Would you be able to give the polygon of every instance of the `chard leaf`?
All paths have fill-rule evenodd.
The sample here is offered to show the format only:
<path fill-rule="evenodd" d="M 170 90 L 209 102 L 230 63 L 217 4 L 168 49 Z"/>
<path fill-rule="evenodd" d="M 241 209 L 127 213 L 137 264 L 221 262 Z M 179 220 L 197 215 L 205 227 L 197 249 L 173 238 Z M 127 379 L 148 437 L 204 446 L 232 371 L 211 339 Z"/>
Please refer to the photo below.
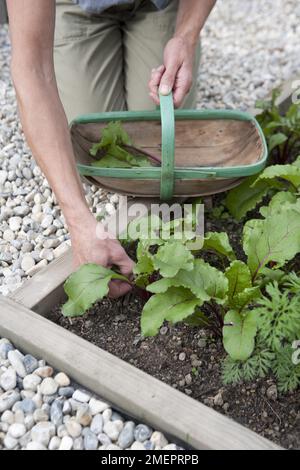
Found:
<path fill-rule="evenodd" d="M 253 176 L 246 179 L 237 187 L 231 190 L 228 194 L 226 200 L 226 206 L 230 212 L 233 217 L 238 220 L 242 219 L 247 213 L 249 211 L 255 208 L 257 204 L 261 202 L 262 200 L 267 194 L 270 188 L 269 184 L 263 180 L 253 186 L 252 185 L 256 180 L 258 176 Z"/>
<path fill-rule="evenodd" d="M 111 270 L 95 264 L 88 264 L 80 267 L 79 270 L 72 274 L 65 283 L 64 289 L 69 299 L 67 303 L 63 307 L 62 311 L 64 316 L 69 317 L 74 317 L 81 316 L 97 301 L 102 299 L 108 294 L 109 288 L 109 282 L 113 279 L 128 281 L 126 277 L 118 274 Z"/>
<path fill-rule="evenodd" d="M 221 302 L 226 297 L 228 286 L 228 282 L 224 274 L 201 259 L 196 259 L 194 262 L 194 267 L 192 271 L 180 270 L 177 275 L 172 278 L 164 278 L 151 284 L 147 288 L 148 291 L 154 293 L 164 293 L 171 287 L 183 287 L 190 290 L 199 300 L 202 303 L 214 299 Z"/>
<path fill-rule="evenodd" d="M 278 263 L 279 266 L 292 259 L 300 250 L 300 212 L 290 204 L 282 205 L 282 212 L 275 213 L 263 220 L 254 219 L 247 222 L 244 227 L 243 242 L 244 250 L 248 258 L 247 262 L 254 280 L 260 272 L 260 270 L 271 261 Z"/>
<path fill-rule="evenodd" d="M 155 269 L 160 271 L 160 274 L 164 277 L 173 277 L 178 273 L 180 269 L 191 271 L 194 265 L 194 258 L 190 251 L 183 245 L 181 241 L 175 241 L 171 242 L 168 242 L 161 246 L 153 257 L 153 262 Z"/>
<path fill-rule="evenodd" d="M 217 233 L 219 232 L 208 232 L 204 238 L 204 242 L 203 249 L 209 250 L 213 250 L 218 253 L 226 257 L 231 260 L 235 259 L 235 254 L 230 244 L 229 239 L 227 233 L 223 232 Z"/>
<path fill-rule="evenodd" d="M 163 323 L 166 320 L 174 324 L 183 320 L 193 314 L 196 307 L 199 301 L 189 290 L 182 288 L 177 289 L 172 287 L 165 293 L 152 296 L 145 305 L 142 313 L 141 324 L 142 332 L 143 336 L 155 336 Z"/>
<path fill-rule="evenodd" d="M 259 176 L 253 185 L 254 187 L 260 182 L 266 180 L 274 180 L 279 178 L 284 180 L 292 184 L 297 189 L 300 185 L 300 168 L 295 165 L 290 164 L 286 165 L 274 165 L 266 168 Z"/>
<path fill-rule="evenodd" d="M 260 208 L 260 214 L 265 218 L 266 218 L 273 214 L 282 210 L 282 204 L 288 203 L 293 204 L 297 202 L 297 198 L 296 195 L 288 191 L 282 191 L 280 192 L 275 194 L 270 201 L 269 205 L 268 206 L 264 206 Z"/>
<path fill-rule="evenodd" d="M 235 310 L 231 310 L 226 315 L 224 320 L 225 326 L 223 328 L 223 342 L 225 350 L 234 361 L 246 361 L 251 355 L 255 346 L 255 340 L 257 329 L 256 313 L 253 311 L 248 311 L 245 316 Z"/>

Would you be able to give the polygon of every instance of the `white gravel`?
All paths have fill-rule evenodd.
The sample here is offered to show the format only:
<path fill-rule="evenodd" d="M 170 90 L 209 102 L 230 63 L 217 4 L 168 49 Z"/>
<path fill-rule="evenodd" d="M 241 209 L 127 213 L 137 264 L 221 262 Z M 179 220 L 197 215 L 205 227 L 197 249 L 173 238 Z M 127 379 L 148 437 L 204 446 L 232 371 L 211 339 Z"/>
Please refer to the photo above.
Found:
<path fill-rule="evenodd" d="M 217 5 L 210 16 L 205 28 L 202 40 L 202 63 L 199 76 L 199 103 L 201 107 L 235 108 L 243 110 L 253 107 L 257 99 L 263 98 L 273 89 L 289 78 L 299 75 L 300 65 L 300 0 L 218 0 Z"/>
<path fill-rule="evenodd" d="M 243 109 L 253 106 L 257 98 L 261 98 L 285 79 L 296 74 L 300 68 L 299 38 L 300 34 L 300 5 L 298 0 L 266 0 L 262 2 L 258 0 L 219 0 L 216 7 L 205 28 L 202 41 L 203 45 L 202 62 L 199 75 L 199 107 L 222 107 Z M 18 287 L 26 277 L 33 275 L 62 253 L 67 247 L 69 238 L 63 217 L 47 182 L 36 165 L 24 140 L 17 115 L 15 95 L 11 83 L 9 69 L 10 49 L 7 26 L 0 26 L 0 235 L 0 294 L 7 295 Z M 117 205 L 118 197 L 92 188 L 87 188 L 88 201 L 96 215 L 100 216 L 106 213 L 111 213 Z"/>
<path fill-rule="evenodd" d="M 111 408 L 109 404 L 85 390 L 79 389 L 74 385 L 66 374 L 62 373 L 55 374 L 53 368 L 29 355 L 24 355 L 19 351 L 6 339 L 0 337 L 0 450 L 134 450 L 152 451 L 157 450 L 181 450 L 175 443 L 170 443 L 162 433 L 154 430 L 145 424 L 140 424 L 130 421 Z"/>

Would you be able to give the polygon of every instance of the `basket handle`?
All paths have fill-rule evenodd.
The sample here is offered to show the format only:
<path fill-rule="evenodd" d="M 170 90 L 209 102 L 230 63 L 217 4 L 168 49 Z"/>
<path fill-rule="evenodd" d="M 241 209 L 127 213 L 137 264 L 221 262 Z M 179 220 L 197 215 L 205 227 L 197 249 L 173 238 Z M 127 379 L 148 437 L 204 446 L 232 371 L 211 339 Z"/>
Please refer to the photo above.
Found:
<path fill-rule="evenodd" d="M 160 108 L 161 116 L 162 138 L 162 147 L 161 151 L 162 157 L 160 190 L 160 200 L 168 200 L 172 199 L 174 192 L 174 178 L 175 156 L 175 122 L 173 96 L 172 93 L 165 95 L 160 94 Z"/>

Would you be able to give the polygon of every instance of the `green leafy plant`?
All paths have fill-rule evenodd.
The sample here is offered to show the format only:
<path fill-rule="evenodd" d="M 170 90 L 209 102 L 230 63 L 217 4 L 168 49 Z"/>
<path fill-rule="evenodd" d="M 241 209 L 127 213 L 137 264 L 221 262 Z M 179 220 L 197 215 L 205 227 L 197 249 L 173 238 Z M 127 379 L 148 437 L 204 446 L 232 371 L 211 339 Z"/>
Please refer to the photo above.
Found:
<path fill-rule="evenodd" d="M 262 113 L 256 117 L 260 124 L 267 139 L 269 150 L 272 156 L 272 162 L 277 163 L 284 164 L 296 153 L 300 150 L 300 106 L 296 104 L 292 104 L 285 115 L 281 115 L 280 109 L 277 103 L 278 98 L 280 94 L 280 90 L 277 89 L 273 91 L 271 100 L 265 101 L 259 101 L 255 104 L 258 109 L 262 109 Z"/>
<path fill-rule="evenodd" d="M 102 130 L 100 142 L 93 145 L 90 151 L 91 156 L 98 160 L 91 164 L 96 167 L 119 168 L 146 167 L 154 165 L 160 165 L 161 163 L 160 158 L 149 153 L 144 150 L 136 148 L 132 143 L 130 137 L 123 128 L 121 122 L 117 121 L 112 121 Z"/>
<path fill-rule="evenodd" d="M 248 178 L 239 186 L 230 191 L 229 192 L 226 198 L 226 206 L 233 217 L 234 217 L 238 220 L 242 219 L 249 211 L 255 209 L 258 204 L 261 203 L 266 196 L 272 197 L 279 192 L 289 193 L 296 196 L 298 194 L 300 186 L 300 156 L 292 164 L 282 165 L 275 165 L 267 167 L 259 176 L 255 176 Z M 291 196 L 284 196 L 289 199 L 291 200 Z"/>

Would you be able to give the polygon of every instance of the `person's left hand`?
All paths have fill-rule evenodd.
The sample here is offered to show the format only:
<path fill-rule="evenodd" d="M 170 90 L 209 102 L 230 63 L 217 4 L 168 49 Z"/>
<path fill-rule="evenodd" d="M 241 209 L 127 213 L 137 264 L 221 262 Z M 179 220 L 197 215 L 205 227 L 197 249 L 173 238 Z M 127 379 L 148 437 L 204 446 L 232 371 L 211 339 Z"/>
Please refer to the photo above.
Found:
<path fill-rule="evenodd" d="M 195 53 L 195 46 L 181 37 L 174 37 L 166 45 L 164 53 L 164 64 L 153 70 L 149 83 L 150 95 L 154 102 L 159 106 L 159 99 L 158 92 L 164 95 L 166 95 L 173 91 L 174 103 L 175 107 L 180 107 L 191 88 L 193 81 L 193 69 Z"/>

